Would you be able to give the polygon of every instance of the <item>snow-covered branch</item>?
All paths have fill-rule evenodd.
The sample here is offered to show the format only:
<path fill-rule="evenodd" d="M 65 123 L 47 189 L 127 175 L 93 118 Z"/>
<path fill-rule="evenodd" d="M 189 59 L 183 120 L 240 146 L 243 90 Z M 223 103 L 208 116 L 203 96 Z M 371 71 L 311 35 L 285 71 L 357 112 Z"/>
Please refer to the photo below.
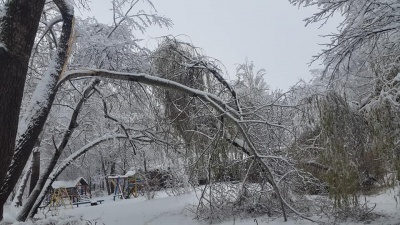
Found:
<path fill-rule="evenodd" d="M 52 172 L 48 177 L 44 186 L 40 191 L 40 195 L 39 195 L 38 199 L 33 206 L 31 211 L 29 212 L 29 216 L 32 217 L 35 215 L 35 211 L 40 205 L 44 199 L 46 195 L 48 189 L 61 173 L 75 160 L 90 150 L 102 143 L 110 140 L 121 139 L 125 139 L 127 138 L 125 134 L 106 134 L 90 142 L 69 156 L 60 163 Z M 130 138 L 135 139 L 136 137 L 132 137 Z"/>
<path fill-rule="evenodd" d="M 73 25 L 74 23 L 73 8 L 70 4 L 62 0 L 56 0 L 54 1 L 59 8 L 63 18 L 63 24 L 59 44 L 56 55 L 51 61 L 41 80 L 37 86 L 26 111 L 19 122 L 14 154 L 6 176 L 0 190 L 0 196 L 8 196 L 11 192 L 17 181 L 30 155 L 36 141 L 45 123 L 57 91 L 57 82 L 61 73 L 62 73 L 66 66 L 73 41 Z"/>
<path fill-rule="evenodd" d="M 25 221 L 30 211 L 36 212 L 37 208 L 31 209 L 37 199 L 45 184 L 45 182 L 56 165 L 62 153 L 70 140 L 73 133 L 77 126 L 77 119 L 81 111 L 84 104 L 92 94 L 95 87 L 97 85 L 100 83 L 100 80 L 96 79 L 88 85 L 85 89 L 80 99 L 76 104 L 70 119 L 69 120 L 69 124 L 67 128 L 64 132 L 62 139 L 58 145 L 54 144 L 55 150 L 53 155 L 49 163 L 44 171 L 41 175 L 22 210 L 20 212 L 17 219 L 19 221 Z"/>
<path fill-rule="evenodd" d="M 61 79 L 60 78 L 59 85 L 60 85 L 67 80 L 82 77 L 92 77 L 94 76 L 129 81 L 138 82 L 167 89 L 182 92 L 190 96 L 197 97 L 203 99 L 207 98 L 211 99 L 220 106 L 225 109 L 224 111 L 231 113 L 236 118 L 240 117 L 239 113 L 220 98 L 210 93 L 192 88 L 170 80 L 154 76 L 149 75 L 144 73 L 132 73 L 116 72 L 107 70 L 95 69 L 87 69 L 83 70 L 77 70 L 67 71 Z"/>

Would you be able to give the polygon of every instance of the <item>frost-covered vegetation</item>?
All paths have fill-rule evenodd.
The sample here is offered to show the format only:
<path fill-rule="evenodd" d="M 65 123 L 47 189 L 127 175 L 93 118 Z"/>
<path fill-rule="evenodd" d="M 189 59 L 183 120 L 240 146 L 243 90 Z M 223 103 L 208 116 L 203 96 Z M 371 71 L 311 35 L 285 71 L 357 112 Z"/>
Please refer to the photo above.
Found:
<path fill-rule="evenodd" d="M 0 1 L 0 105 L 0 220 L 6 203 L 16 220 L 22 222 L 35 217 L 40 207 L 46 203 L 53 182 L 57 180 L 73 180 L 83 176 L 90 184 L 92 196 L 112 195 L 117 186 L 107 179 L 110 175 L 140 174 L 143 184 L 138 191 L 149 199 L 153 198 L 156 191 L 165 190 L 168 194 L 179 195 L 195 190 L 199 201 L 190 210 L 196 218 L 212 222 L 266 215 L 270 217 L 295 218 L 318 222 L 316 215 L 323 214 L 333 222 L 349 219 L 370 220 L 379 216 L 372 210 L 377 206 L 365 202 L 365 196 L 398 185 L 400 170 L 400 141 L 399 137 L 400 117 L 400 68 L 398 54 L 400 33 L 397 19 L 400 5 L 394 0 L 343 0 L 339 1 L 289 0 L 292 4 L 300 6 L 319 5 L 320 11 L 306 19 L 307 23 L 328 22 L 332 14 L 342 13 L 343 21 L 337 34 L 330 34 L 331 41 L 318 57 L 324 60 L 325 69 L 315 72 L 315 78 L 309 82 L 300 82 L 286 92 L 270 90 L 264 69 L 257 70 L 253 63 L 245 62 L 237 66 L 236 76 L 228 81 L 221 62 L 205 55 L 200 48 L 172 37 L 161 37 L 157 49 L 146 49 L 134 34 L 154 25 L 170 28 L 172 20 L 154 13 L 155 7 L 151 1 L 113 0 L 113 24 L 107 25 L 97 22 L 95 18 L 82 19 L 74 17 L 74 8 L 85 10 L 88 6 L 85 0 L 73 2 L 64 0 L 14 1 Z M 71 218 L 71 224 L 92 224 L 79 218 Z"/>

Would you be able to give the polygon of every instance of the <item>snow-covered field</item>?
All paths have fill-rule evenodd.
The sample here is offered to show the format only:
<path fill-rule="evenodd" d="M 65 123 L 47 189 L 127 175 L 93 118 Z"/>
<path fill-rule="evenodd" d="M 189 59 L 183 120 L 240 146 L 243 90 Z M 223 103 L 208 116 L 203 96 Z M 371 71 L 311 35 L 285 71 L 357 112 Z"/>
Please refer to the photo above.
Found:
<path fill-rule="evenodd" d="M 50 224 L 51 220 L 55 224 L 61 225 L 65 224 L 71 216 L 84 219 L 82 224 L 128 225 L 132 224 L 139 225 L 194 225 L 209 224 L 205 221 L 201 221 L 194 219 L 195 215 L 189 210 L 190 206 L 197 203 L 197 199 L 194 193 L 178 196 L 169 196 L 164 193 L 158 193 L 155 199 L 147 200 L 141 197 L 139 198 L 113 201 L 111 195 L 100 199 L 106 200 L 101 204 L 96 206 L 84 205 L 72 208 L 68 206 L 65 210 L 62 206 L 58 211 L 58 215 L 54 217 L 49 217 L 50 213 L 46 214 L 48 218 L 34 224 Z M 399 188 L 387 190 L 378 195 L 367 197 L 367 199 L 371 204 L 376 203 L 377 205 L 374 212 L 382 215 L 373 221 L 356 222 L 351 221 L 340 224 L 370 224 L 375 225 L 380 224 L 391 225 L 400 224 L 400 213 L 397 205 L 399 197 Z M 266 216 L 265 217 L 251 218 L 242 220 L 238 219 L 213 224 L 224 225 L 254 225 L 258 224 L 281 225 L 298 225 L 313 224 L 309 221 L 291 218 L 285 223 L 282 218 L 278 218 L 272 219 Z M 325 217 L 313 217 L 320 221 L 326 221 Z M 21 225 L 32 224 L 31 223 L 14 223 Z M 44 214 L 39 212 L 39 217 L 44 218 Z M 8 217 L 16 213 L 8 212 Z M 85 223 L 86 220 L 91 223 Z M 9 221 L 13 218 L 8 218 Z"/>

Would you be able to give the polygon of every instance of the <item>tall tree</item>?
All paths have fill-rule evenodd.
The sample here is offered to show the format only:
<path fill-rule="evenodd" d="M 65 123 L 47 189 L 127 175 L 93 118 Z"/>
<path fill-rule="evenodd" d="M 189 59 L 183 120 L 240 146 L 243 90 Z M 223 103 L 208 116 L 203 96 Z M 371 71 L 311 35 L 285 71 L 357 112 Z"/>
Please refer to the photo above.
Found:
<path fill-rule="evenodd" d="M 32 153 L 32 168 L 30 182 L 29 190 L 29 194 L 31 194 L 39 178 L 40 172 L 40 151 L 38 150 L 34 150 Z"/>
<path fill-rule="evenodd" d="M 228 121 L 240 138 L 239 140 L 232 134 L 225 138 L 227 142 L 236 146 L 259 165 L 269 186 L 275 192 L 277 204 L 281 209 L 286 221 L 286 208 L 298 213 L 289 203 L 289 199 L 281 195 L 280 184 L 276 176 L 287 178 L 287 171 L 283 174 L 275 173 L 271 166 L 275 166 L 282 162 L 286 162 L 285 158 L 269 156 L 272 152 L 259 142 L 252 139 L 257 137 L 247 131 L 261 124 L 281 128 L 280 124 L 270 124 L 262 117 L 258 117 L 254 112 L 263 109 L 248 107 L 244 112 L 234 89 L 224 80 L 215 66 L 202 60 L 194 55 L 186 55 L 184 51 L 178 51 L 173 54 L 184 59 L 178 67 L 184 67 L 192 77 L 185 77 L 179 82 L 171 80 L 175 75 L 181 75 L 180 71 L 171 70 L 167 72 L 170 79 L 161 78 L 153 74 L 148 60 L 138 60 L 133 63 L 128 57 L 121 60 L 120 56 L 129 53 L 138 53 L 138 58 L 147 57 L 146 51 L 132 51 L 139 46 L 132 42 L 129 27 L 139 27 L 140 31 L 150 24 L 169 25 L 170 21 L 156 15 L 139 13 L 139 16 L 130 16 L 125 12 L 118 10 L 114 12 L 114 28 L 89 23 L 92 33 L 87 37 L 96 38 L 95 34 L 105 32 L 100 42 L 108 43 L 110 37 L 115 37 L 111 47 L 106 44 L 96 46 L 96 41 L 77 43 L 75 55 L 70 59 L 74 64 L 70 66 L 75 69 L 81 66 L 78 61 L 83 61 L 86 65 L 102 68 L 98 69 L 75 70 L 67 71 L 67 64 L 74 40 L 73 29 L 74 21 L 73 6 L 66 0 L 53 0 L 59 13 L 51 21 L 48 27 L 50 31 L 54 24 L 63 21 L 62 27 L 57 27 L 56 35 L 50 35 L 54 45 L 43 56 L 47 55 L 51 60 L 43 65 L 46 69 L 34 92 L 29 99 L 29 104 L 18 125 L 18 115 L 14 116 L 14 122 L 6 127 L 15 131 L 17 137 L 12 136 L 15 147 L 10 148 L 9 139 L 1 137 L 0 146 L 2 153 L 7 156 L 5 169 L 0 189 L 0 202 L 1 208 L 15 185 L 32 151 L 37 138 L 42 131 L 59 88 L 71 79 L 96 76 L 108 81 L 115 80 L 139 83 L 175 92 L 170 101 L 174 103 L 178 92 L 196 99 L 199 104 L 195 106 L 194 110 L 198 107 L 205 111 L 210 111 L 215 124 L 209 124 L 206 117 L 198 118 L 198 126 L 202 122 L 218 135 L 222 134 L 225 123 L 220 121 Z M 93 140 L 69 156 L 53 170 L 46 181 L 40 179 L 36 187 L 43 185 L 47 188 L 67 166 L 94 146 L 106 141 L 116 139 L 132 139 L 127 131 L 131 127 L 119 127 L 126 132 L 115 134 L 106 133 L 99 138 Z M 2 13 L 6 19 L 1 25 L 8 29 L 1 29 L 1 34 L 7 34 L 14 31 L 7 27 L 7 19 L 14 18 L 17 11 L 25 8 L 27 3 L 37 7 L 37 2 L 8 1 L 17 5 L 13 8 L 7 5 L 4 9 L 6 13 Z M 38 207 L 44 195 L 43 190 L 33 190 L 32 200 L 28 205 L 34 205 L 33 212 L 28 206 L 21 214 L 19 219 L 24 220 L 28 215 L 33 216 L 34 209 Z M 113 0 L 116 9 L 122 4 L 128 3 L 128 13 L 138 1 Z M 4 115 L 15 109 L 20 112 L 20 99 L 18 105 L 9 104 L 2 108 Z M 8 55 L 7 50 L 14 47 L 2 39 L 2 54 Z M 16 41 L 23 37 L 33 41 L 36 33 L 32 32 L 23 36 L 15 35 Z M 147 140 L 149 134 L 140 129 L 133 129 Z M 119 118 L 112 117 L 106 109 L 105 115 L 120 125 Z M 39 22 L 39 18 L 33 21 L 31 17 L 29 30 Z M 17 87 L 22 96 L 23 85 Z M 86 48 L 85 44 L 89 45 L 88 51 L 80 51 Z M 38 17 L 43 9 L 41 4 L 41 9 L 37 11 Z M 6 100 L 6 96 L 2 95 L 0 101 Z M 15 85 L 12 79 L 7 85 Z M 202 73 L 197 71 L 206 71 L 207 77 Z M 2 126 L 1 135 L 6 133 Z M 25 82 L 26 72 L 21 82 Z M 1 125 L 9 122 L 1 120 Z M 118 43 L 117 39 L 125 40 Z M 109 85 L 117 90 L 116 86 Z M 29 53 L 26 60 L 28 64 Z M 229 91 L 218 92 L 225 89 Z M 37 196 L 40 200 L 35 202 Z M 27 46 L 32 49 L 32 44 Z M 10 90 L 7 94 L 13 94 Z M 69 136 L 66 130 L 65 136 Z M 11 154 L 13 158 L 10 164 Z M 60 146 L 65 145 L 62 141 Z M 17 30 L 21 28 L 14 26 Z"/>
<path fill-rule="evenodd" d="M 400 85 L 398 74 L 400 70 L 398 57 L 399 53 L 400 27 L 397 19 L 400 7 L 397 1 L 389 0 L 355 0 L 333 1 L 305 0 L 289 0 L 292 4 L 308 6 L 319 5 L 319 11 L 305 20 L 307 24 L 312 23 L 324 23 L 328 22 L 332 15 L 341 13 L 343 21 L 339 26 L 338 32 L 328 35 L 331 39 L 331 42 L 325 45 L 327 47 L 317 56 L 324 60 L 325 65 L 324 76 L 328 78 L 332 87 L 339 88 L 344 86 L 353 89 L 363 87 L 362 89 L 369 88 L 368 93 L 359 103 L 359 109 L 369 104 L 370 106 L 384 99 L 388 101 L 394 106 L 398 107 L 400 104 L 398 96 Z"/>
<path fill-rule="evenodd" d="M 20 111 L 23 93 L 28 67 L 29 61 L 45 0 L 32 1 L 26 0 L 10 0 L 0 9 L 2 17 L 0 19 L 0 101 L 2 105 L 0 111 L 0 183 L 4 184 L 6 175 L 14 152 Z M 2 191 L 0 195 L 0 220 L 2 219 L 3 211 L 3 206 L 9 194 Z"/>
<path fill-rule="evenodd" d="M 61 74 L 66 70 L 66 66 L 73 42 L 74 8 L 71 1 L 57 0 L 47 3 L 50 5 L 55 4 L 56 14 L 50 21 L 46 21 L 44 35 L 38 38 L 39 42 L 45 37 L 52 40 L 46 51 L 50 60 L 42 66 L 47 69 L 34 70 L 36 65 L 31 65 L 32 70 L 43 71 L 42 79 L 38 83 L 33 94 L 29 94 L 29 103 L 24 113 L 20 113 L 22 96 L 26 80 L 29 61 L 31 56 L 31 62 L 45 62 L 45 54 L 38 60 L 34 60 L 38 54 L 31 54 L 42 13 L 46 20 L 47 14 L 44 10 L 45 1 L 12 1 L 2 1 L 0 7 L 1 14 L 0 23 L 0 77 L 2 81 L 0 87 L 0 101 L 4 107 L 0 109 L 0 157 L 2 161 L 0 171 L 0 219 L 2 219 L 3 206 L 14 187 L 31 153 L 35 143 L 46 121 L 58 89 L 57 82 Z M 153 14 L 142 14 L 132 17 L 129 13 L 139 1 L 113 0 L 115 8 L 114 15 L 115 29 L 107 33 L 110 36 L 125 28 L 127 24 L 132 24 L 142 30 L 150 24 L 168 25 L 172 24 L 169 19 Z M 61 29 L 54 31 L 53 26 L 59 22 L 63 22 Z M 84 0 L 77 4 L 85 4 Z M 17 122 L 20 114 L 21 121 Z M 152 6 L 152 2 L 146 1 Z M 128 11 L 122 11 L 127 7 Z M 37 51 L 39 45 L 35 47 Z"/>

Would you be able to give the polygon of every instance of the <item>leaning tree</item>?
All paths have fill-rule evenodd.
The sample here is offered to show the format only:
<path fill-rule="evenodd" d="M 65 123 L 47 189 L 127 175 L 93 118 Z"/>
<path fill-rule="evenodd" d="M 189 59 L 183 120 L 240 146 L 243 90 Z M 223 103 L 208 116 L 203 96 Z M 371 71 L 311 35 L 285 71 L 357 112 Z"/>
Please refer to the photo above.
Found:
<path fill-rule="evenodd" d="M 281 124 L 272 122 L 258 113 L 267 108 L 276 108 L 274 102 L 249 105 L 241 103 L 235 90 L 222 76 L 220 71 L 217 67 L 194 54 L 187 54 L 189 51 L 172 50 L 177 60 L 169 65 L 178 68 L 167 71 L 165 78 L 154 72 L 153 68 L 134 67 L 130 68 L 126 65 L 132 65 L 128 59 L 107 61 L 108 57 L 127 53 L 136 46 L 123 43 L 118 52 L 112 47 L 102 48 L 92 48 L 93 52 L 87 52 L 87 55 L 71 54 L 75 42 L 78 48 L 84 48 L 87 43 L 77 42 L 80 33 L 74 34 L 74 8 L 70 1 L 56 0 L 45 4 L 55 4 L 57 12 L 47 23 L 44 32 L 54 43 L 47 52 L 50 59 L 45 65 L 45 69 L 32 94 L 28 95 L 28 106 L 21 111 L 21 104 L 24 84 L 26 80 L 29 62 L 40 62 L 31 58 L 38 54 L 32 54 L 40 19 L 43 14 L 45 1 L 23 1 L 11 0 L 1 5 L 0 36 L 0 75 L 2 80 L 0 101 L 4 104 L 0 111 L 0 154 L 2 162 L 0 170 L 0 214 L 2 219 L 2 209 L 8 197 L 19 179 L 47 119 L 55 98 L 61 87 L 71 80 L 95 77 L 104 79 L 124 81 L 146 85 L 156 88 L 170 91 L 169 98 L 165 94 L 167 116 L 173 116 L 174 112 L 169 108 L 173 103 L 178 109 L 187 106 L 191 110 L 202 109 L 201 113 L 194 120 L 197 124 L 203 123 L 203 127 L 197 131 L 210 131 L 226 145 L 233 145 L 251 160 L 253 164 L 257 165 L 265 180 L 262 191 L 270 195 L 275 205 L 279 207 L 285 219 L 287 209 L 301 215 L 291 203 L 290 191 L 281 192 L 291 187 L 290 182 L 285 182 L 294 175 L 303 178 L 288 158 L 283 148 L 267 145 L 253 132 L 257 131 L 269 132 L 271 128 L 286 129 Z M 167 26 L 172 25 L 169 20 L 154 14 L 140 14 L 131 16 L 130 11 L 138 1 L 114 0 L 114 27 L 110 30 L 106 27 L 91 25 L 94 33 L 106 32 L 108 38 L 123 33 L 124 28 L 135 27 L 141 30 L 152 24 Z M 69 156 L 50 172 L 50 168 L 44 173 L 49 177 L 38 181 L 32 193 L 36 196 L 29 200 L 29 205 L 34 204 L 34 208 L 38 207 L 43 196 L 43 184 L 48 186 L 72 162 L 93 147 L 108 140 L 119 139 L 133 139 L 127 134 L 129 127 L 122 128 L 123 133 L 108 133 L 91 141 Z M 76 115 L 72 114 L 71 121 L 62 137 L 59 145 L 53 144 L 56 148 L 55 159 L 65 146 L 65 141 L 75 127 L 73 121 Z M 82 95 L 83 102 L 95 92 L 101 96 L 101 91 L 96 90 L 96 81 L 92 87 L 88 81 L 87 87 Z M 88 69 L 68 68 L 68 63 L 72 61 L 77 62 L 81 61 L 90 66 L 99 68 Z M 181 131 L 183 139 L 189 140 L 183 131 L 194 128 L 190 122 L 187 127 L 176 124 L 176 129 Z M 21 212 L 19 219 L 23 220 L 35 211 L 28 207 Z M 205 110 L 208 110 L 214 123 L 210 123 L 204 118 Z M 122 12 L 118 8 L 123 3 L 128 3 L 128 12 Z M 181 123 L 192 116 L 183 111 L 176 116 L 183 115 Z M 193 108 L 190 104 L 190 97 L 197 101 Z M 182 96 L 191 96 L 179 101 L 177 92 Z M 205 135 L 198 135 L 198 140 L 203 141 Z M 91 56 L 102 56 L 91 62 Z M 209 155 L 218 160 L 219 154 Z M 228 90 L 220 93 L 216 91 L 224 89 Z M 83 103 L 78 100 L 76 107 Z M 53 26 L 61 22 L 63 26 Z M 161 54 L 162 60 L 167 59 Z M 104 113 L 112 119 L 117 119 Z M 220 144 L 213 141 L 212 144 Z M 246 180 L 242 180 L 243 186 Z"/>
<path fill-rule="evenodd" d="M 74 7 L 70 1 L 58 0 L 48 2 L 44 1 L 2 1 L 0 7 L 1 14 L 0 23 L 0 75 L 2 81 L 0 87 L 0 100 L 3 105 L 0 111 L 0 149 L 1 167 L 0 178 L 1 182 L 0 193 L 0 217 L 2 220 L 3 206 L 16 184 L 41 132 L 46 120 L 58 89 L 57 83 L 61 75 L 65 72 L 67 63 L 74 41 Z M 29 63 L 33 61 L 31 57 L 35 57 L 32 50 L 38 46 L 35 40 L 41 16 L 45 14 L 45 4 L 55 4 L 58 11 L 57 16 L 46 22 L 46 28 L 44 34 L 50 34 L 54 42 L 53 49 L 49 55 L 50 59 L 45 68 L 41 79 L 36 86 L 22 114 L 21 105 L 25 81 L 26 83 Z M 170 20 L 155 14 L 143 14 L 137 17 L 133 17 L 128 13 L 117 7 L 115 14 L 115 29 L 123 26 L 127 23 L 134 23 L 136 27 L 143 29 L 151 24 L 156 24 L 170 26 Z M 117 6 L 122 7 L 130 3 L 129 12 L 133 9 L 137 1 L 116 1 L 112 2 Z M 63 22 L 58 34 L 52 29 L 54 24 Z M 77 4 L 85 4 L 85 1 L 78 1 Z M 44 40 L 40 37 L 39 41 Z M 21 119 L 18 118 L 21 113 Z M 113 34 L 112 30 L 109 35 Z"/>

